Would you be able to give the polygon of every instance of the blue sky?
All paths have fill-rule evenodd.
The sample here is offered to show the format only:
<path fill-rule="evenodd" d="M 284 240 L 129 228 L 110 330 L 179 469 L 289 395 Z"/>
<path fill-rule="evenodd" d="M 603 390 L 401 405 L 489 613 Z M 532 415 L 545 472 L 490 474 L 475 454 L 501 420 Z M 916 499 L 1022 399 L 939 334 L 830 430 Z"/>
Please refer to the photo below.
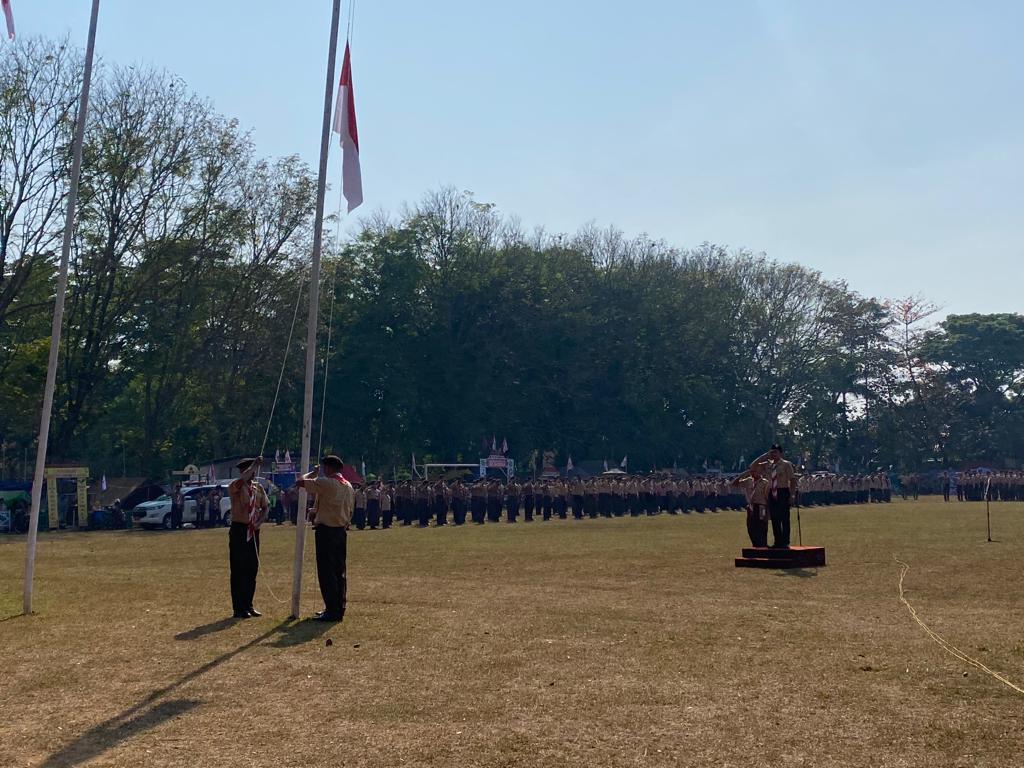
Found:
<path fill-rule="evenodd" d="M 1024 3 L 922 1 L 838 3 L 806 0 L 636 1 L 525 0 L 504 4 L 464 0 L 356 0 L 353 60 L 366 206 L 392 210 L 441 185 L 455 185 L 534 226 L 567 233 L 591 221 L 690 247 L 705 240 L 765 252 L 772 258 L 807 264 L 869 296 L 924 294 L 951 312 L 1024 311 L 1020 285 L 1024 272 L 1024 49 L 1020 44 Z M 252 129 L 259 150 L 267 155 L 298 154 L 316 166 L 330 5 L 328 0 L 173 0 L 102 0 L 97 50 L 108 63 L 146 62 L 172 70 L 219 109 Z M 12 0 L 20 34 L 69 35 L 81 45 L 86 35 L 89 0 Z M 332 155 L 332 179 L 339 176 L 340 155 Z"/>

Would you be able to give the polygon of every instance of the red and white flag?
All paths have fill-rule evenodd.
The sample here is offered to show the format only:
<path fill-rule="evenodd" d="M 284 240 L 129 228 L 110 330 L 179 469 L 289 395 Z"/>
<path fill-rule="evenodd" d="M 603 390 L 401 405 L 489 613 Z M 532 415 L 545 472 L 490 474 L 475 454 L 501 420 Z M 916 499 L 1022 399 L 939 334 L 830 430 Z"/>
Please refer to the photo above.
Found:
<path fill-rule="evenodd" d="M 343 193 L 348 203 L 348 212 L 352 211 L 363 202 L 363 197 L 359 156 L 359 145 L 352 79 L 349 43 L 346 43 L 342 69 L 337 94 L 336 110 L 333 129 L 340 136 L 340 143 L 343 153 Z"/>
<path fill-rule="evenodd" d="M 3 13 L 5 18 L 7 31 L 9 39 L 13 41 L 15 38 L 15 28 L 11 4 L 11 0 L 0 0 L 0 5 L 2 5 Z"/>

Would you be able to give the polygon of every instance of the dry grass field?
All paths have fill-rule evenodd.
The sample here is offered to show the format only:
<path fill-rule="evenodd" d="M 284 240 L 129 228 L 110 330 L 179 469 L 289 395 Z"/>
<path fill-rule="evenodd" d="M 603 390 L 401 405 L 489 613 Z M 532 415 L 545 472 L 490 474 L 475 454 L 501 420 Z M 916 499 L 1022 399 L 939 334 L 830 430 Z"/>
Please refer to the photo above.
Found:
<path fill-rule="evenodd" d="M 993 504 L 994 543 L 986 543 L 984 505 L 924 501 L 803 511 L 804 541 L 828 546 L 828 568 L 777 573 L 732 567 L 745 533 L 739 513 L 352 533 L 350 540 L 350 610 L 342 626 L 286 621 L 287 605 L 276 601 L 289 595 L 292 527 L 266 529 L 257 604 L 265 617 L 241 622 L 228 621 L 227 531 L 118 532 L 40 536 L 36 616 L 19 617 L 24 539 L 0 536 L 0 766 L 815 766 L 1024 766 L 1024 696 L 940 651 L 898 602 L 896 556 L 913 566 L 906 578 L 907 597 L 935 631 L 1018 684 L 1024 683 L 1024 504 Z M 309 536 L 303 610 L 319 610 Z"/>

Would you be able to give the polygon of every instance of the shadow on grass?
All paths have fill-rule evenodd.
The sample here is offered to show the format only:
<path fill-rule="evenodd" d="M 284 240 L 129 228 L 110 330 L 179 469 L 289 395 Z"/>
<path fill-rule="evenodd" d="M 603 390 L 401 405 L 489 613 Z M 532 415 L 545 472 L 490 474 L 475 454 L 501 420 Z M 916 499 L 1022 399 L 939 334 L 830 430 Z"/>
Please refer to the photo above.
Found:
<path fill-rule="evenodd" d="M 174 640 L 184 641 L 195 640 L 203 637 L 226 629 L 236 624 L 239 620 L 231 617 L 227 617 L 214 622 L 199 626 L 187 631 L 175 635 Z"/>
<path fill-rule="evenodd" d="M 266 644 L 272 647 L 281 648 L 293 647 L 320 638 L 330 630 L 341 625 L 333 623 L 317 621 L 310 619 L 296 621 L 288 620 L 284 622 L 275 629 L 276 638 Z"/>
<path fill-rule="evenodd" d="M 167 699 L 172 693 L 252 648 L 264 644 L 274 647 L 293 647 L 317 639 L 335 625 L 328 623 L 287 619 L 240 646 L 211 660 L 167 685 L 152 692 L 136 704 L 90 729 L 63 747 L 40 764 L 40 768 L 69 768 L 87 763 L 131 738 L 187 713 L 201 705 L 201 701 L 189 698 Z M 177 635 L 177 639 L 194 639 L 229 626 L 234 621 L 226 619 Z"/>
<path fill-rule="evenodd" d="M 783 569 L 776 572 L 775 576 L 783 576 L 803 578 L 815 578 L 818 574 L 817 569 L 810 570 L 802 568 L 797 568 L 795 569 Z"/>
<path fill-rule="evenodd" d="M 199 706 L 200 702 L 192 699 L 175 699 L 159 703 L 143 711 L 129 710 L 96 726 L 48 758 L 40 764 L 41 768 L 68 768 L 86 763 L 118 744 L 125 741 L 138 734 L 154 728 L 167 721 L 180 716 Z"/>

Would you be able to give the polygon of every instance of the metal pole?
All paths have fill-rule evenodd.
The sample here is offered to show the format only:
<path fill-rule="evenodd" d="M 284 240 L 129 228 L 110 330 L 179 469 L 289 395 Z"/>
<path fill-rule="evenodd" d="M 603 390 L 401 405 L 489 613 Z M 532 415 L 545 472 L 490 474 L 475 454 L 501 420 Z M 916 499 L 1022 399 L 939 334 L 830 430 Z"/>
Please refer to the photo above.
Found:
<path fill-rule="evenodd" d="M 333 0 L 320 150 L 312 259 L 311 264 L 305 376 L 305 388 L 300 473 L 306 473 L 310 465 L 310 453 L 314 376 L 316 361 L 316 343 L 326 178 L 330 144 L 331 118 L 341 0 Z M 307 494 L 304 488 L 300 488 L 293 569 L 293 585 L 291 605 L 291 618 L 298 618 L 300 611 L 301 587 L 307 501 Z"/>
<path fill-rule="evenodd" d="M 70 253 L 74 228 L 85 126 L 87 121 L 89 93 L 91 82 L 99 4 L 99 0 L 92 0 L 91 14 L 79 107 L 73 140 L 73 155 L 55 305 L 52 322 L 50 347 L 33 480 L 30 518 L 27 544 L 23 599 L 23 612 L 27 615 L 32 613 L 33 585 L 38 526 L 48 441 L 64 306 L 67 288 Z M 56 514 L 56 510 L 51 510 L 49 514 Z"/>
<path fill-rule="evenodd" d="M 986 479 L 985 492 L 986 506 L 987 528 L 987 541 L 992 543 L 991 530 L 990 503 L 990 487 L 991 477 Z"/>

